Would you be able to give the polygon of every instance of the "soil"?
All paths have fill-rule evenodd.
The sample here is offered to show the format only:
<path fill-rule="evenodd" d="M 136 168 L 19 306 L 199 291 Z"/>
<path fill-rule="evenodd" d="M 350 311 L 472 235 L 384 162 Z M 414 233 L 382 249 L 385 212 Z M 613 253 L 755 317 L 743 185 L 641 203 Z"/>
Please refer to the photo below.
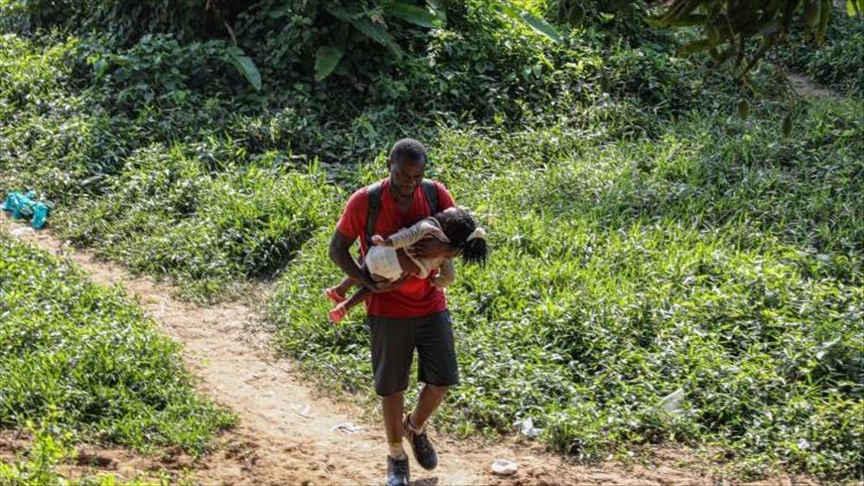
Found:
<path fill-rule="evenodd" d="M 385 476 L 386 442 L 379 417 L 356 403 L 321 395 L 288 360 L 275 358 L 257 309 L 266 298 L 268 288 L 238 302 L 203 307 L 174 299 L 175 292 L 169 284 L 130 274 L 124 267 L 99 259 L 52 236 L 50 230 L 37 231 L 0 213 L 0 229 L 76 264 L 101 285 L 123 287 L 170 336 L 183 344 L 185 365 L 199 378 L 198 389 L 238 414 L 239 425 L 217 437 L 215 451 L 196 460 L 178 449 L 167 449 L 148 456 L 125 449 L 82 444 L 73 463 L 66 464 L 59 470 L 71 480 L 109 473 L 121 479 L 169 477 L 204 484 L 382 484 Z M 499 485 L 596 484 L 654 485 L 691 484 L 732 484 L 738 482 L 719 477 L 714 466 L 691 451 L 673 447 L 654 448 L 638 454 L 632 462 L 610 461 L 597 464 L 582 464 L 549 452 L 527 438 L 461 441 L 435 432 L 433 423 L 431 435 L 439 450 L 439 468 L 426 472 L 411 459 L 412 484 L 420 485 L 488 484 Z M 27 435 L 15 431 L 0 432 L 0 460 L 11 461 L 25 453 L 31 441 Z M 517 462 L 518 470 L 513 476 L 499 477 L 490 472 L 491 464 L 499 458 Z M 764 480 L 762 484 L 799 484 L 815 482 L 802 477 L 778 476 Z"/>

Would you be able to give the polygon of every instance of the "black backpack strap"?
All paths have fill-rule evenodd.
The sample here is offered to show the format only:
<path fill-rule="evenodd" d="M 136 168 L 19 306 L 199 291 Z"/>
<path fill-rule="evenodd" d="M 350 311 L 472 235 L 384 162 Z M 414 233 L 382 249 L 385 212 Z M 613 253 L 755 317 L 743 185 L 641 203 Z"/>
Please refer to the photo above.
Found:
<path fill-rule="evenodd" d="M 438 213 L 438 193 L 437 189 L 435 185 L 431 180 L 427 179 L 423 179 L 421 183 L 422 187 L 433 216 Z"/>
<path fill-rule="evenodd" d="M 381 205 L 382 187 L 381 182 L 376 182 L 368 187 L 367 191 L 368 199 L 368 209 L 365 230 L 365 234 L 367 246 L 371 246 L 371 238 L 375 233 L 375 226 L 380 210 Z M 437 214 L 438 210 L 438 193 L 437 188 L 431 180 L 427 179 L 423 179 L 421 183 L 424 194 L 431 210 L 431 215 Z"/>
<path fill-rule="evenodd" d="M 371 238 L 375 233 L 375 226 L 380 211 L 382 186 L 380 182 L 377 182 L 368 187 L 367 191 L 368 197 L 368 207 L 365 231 L 365 236 L 367 244 L 367 247 L 371 245 Z"/>

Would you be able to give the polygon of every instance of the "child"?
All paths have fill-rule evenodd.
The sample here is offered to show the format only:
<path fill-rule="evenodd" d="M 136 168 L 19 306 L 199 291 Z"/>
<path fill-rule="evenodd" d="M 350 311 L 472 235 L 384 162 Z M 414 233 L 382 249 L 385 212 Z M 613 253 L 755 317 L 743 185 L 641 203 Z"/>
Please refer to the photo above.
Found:
<path fill-rule="evenodd" d="M 469 263 L 484 263 L 488 253 L 485 230 L 477 225 L 476 219 L 466 210 L 458 207 L 451 207 L 421 221 L 386 238 L 376 235 L 371 238 L 372 245 L 367 252 L 363 267 L 375 282 L 399 280 L 404 274 L 414 275 L 420 278 L 427 278 L 433 270 L 439 269 L 439 273 L 431 278 L 431 283 L 440 288 L 448 287 L 455 279 L 455 270 L 450 259 L 443 258 L 431 259 L 413 257 L 407 250 L 413 244 L 430 235 L 450 244 Z M 367 299 L 372 293 L 365 286 L 346 299 L 345 295 L 349 289 L 357 283 L 353 278 L 346 278 L 338 285 L 325 290 L 325 295 L 338 304 L 329 313 L 330 322 L 336 323 L 342 320 L 350 309 Z"/>

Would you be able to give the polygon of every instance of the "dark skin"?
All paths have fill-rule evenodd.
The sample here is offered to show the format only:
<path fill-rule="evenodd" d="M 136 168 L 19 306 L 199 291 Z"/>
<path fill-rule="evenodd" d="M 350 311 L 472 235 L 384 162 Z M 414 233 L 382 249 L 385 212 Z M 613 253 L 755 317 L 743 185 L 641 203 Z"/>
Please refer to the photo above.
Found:
<path fill-rule="evenodd" d="M 395 161 L 387 158 L 387 165 L 390 173 L 389 182 L 390 193 L 397 203 L 399 211 L 404 213 L 409 210 L 415 193 L 425 174 L 426 159 L 420 160 L 406 159 Z M 346 274 L 374 293 L 383 293 L 396 289 L 404 283 L 407 275 L 394 282 L 376 282 L 364 271 L 349 251 L 355 240 L 335 231 L 329 245 L 329 256 Z M 401 442 L 403 434 L 402 423 L 402 416 L 404 408 L 404 392 L 398 392 L 382 398 L 382 405 L 386 435 L 390 443 Z M 422 428 L 426 421 L 443 400 L 448 388 L 426 384 L 421 391 L 417 404 L 410 417 L 411 423 L 418 428 Z M 453 257 L 459 252 L 448 244 L 430 236 L 413 245 L 412 254 L 420 258 Z"/>

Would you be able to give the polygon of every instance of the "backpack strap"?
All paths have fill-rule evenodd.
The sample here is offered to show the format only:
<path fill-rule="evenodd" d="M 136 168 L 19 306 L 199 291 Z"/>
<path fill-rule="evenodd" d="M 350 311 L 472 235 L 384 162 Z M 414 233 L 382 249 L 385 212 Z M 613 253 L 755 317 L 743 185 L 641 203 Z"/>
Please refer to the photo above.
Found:
<path fill-rule="evenodd" d="M 427 179 L 423 179 L 421 183 L 422 187 L 433 216 L 438 213 L 438 193 L 437 189 L 435 185 L 431 180 Z"/>
<path fill-rule="evenodd" d="M 382 187 L 380 181 L 370 185 L 367 191 L 368 197 L 368 209 L 365 230 L 365 234 L 367 247 L 371 246 L 371 238 L 375 233 L 375 226 L 380 211 Z"/>
<path fill-rule="evenodd" d="M 365 234 L 367 247 L 371 246 L 371 238 L 375 233 L 375 225 L 380 212 L 382 192 L 382 186 L 380 182 L 376 182 L 368 187 L 367 191 L 368 199 L 368 209 L 365 230 Z M 434 183 L 428 179 L 423 179 L 421 185 L 432 215 L 438 213 L 438 192 Z"/>

